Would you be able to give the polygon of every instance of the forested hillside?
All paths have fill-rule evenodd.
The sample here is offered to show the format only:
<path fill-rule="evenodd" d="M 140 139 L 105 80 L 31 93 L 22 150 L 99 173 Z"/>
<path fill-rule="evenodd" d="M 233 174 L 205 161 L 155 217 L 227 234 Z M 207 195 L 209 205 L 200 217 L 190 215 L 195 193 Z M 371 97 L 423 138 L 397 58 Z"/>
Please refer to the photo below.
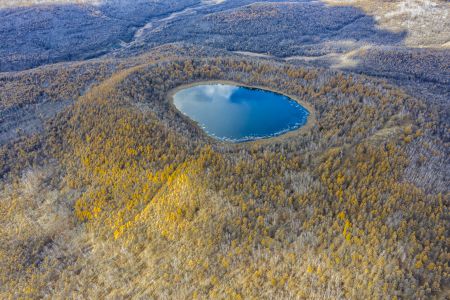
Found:
<path fill-rule="evenodd" d="M 100 298 L 104 297 L 231 298 L 423 298 L 444 293 L 448 280 L 448 189 L 446 185 L 448 157 L 447 130 L 439 130 L 441 123 L 434 110 L 398 89 L 383 82 L 362 76 L 231 56 L 227 58 L 173 58 L 165 62 L 144 64 L 120 71 L 84 95 L 47 125 L 44 133 L 16 143 L 21 150 L 17 153 L 13 145 L 2 147 L 2 174 L 7 180 L 2 184 L 1 251 L 1 298 L 21 297 Z M 258 142 L 231 144 L 215 141 L 178 114 L 165 98 L 168 92 L 181 83 L 223 79 L 256 86 L 266 86 L 297 97 L 311 104 L 317 116 L 317 123 L 311 132 L 277 138 L 270 143 Z"/>
<path fill-rule="evenodd" d="M 0 0 L 0 299 L 450 299 L 449 235 L 450 173 L 450 2 L 442 0 L 268 0 L 136 0 Z M 183 89 L 207 85 L 209 95 L 194 104 L 212 100 L 214 88 L 223 89 L 223 84 L 234 90 L 245 89 L 245 97 L 218 96 L 235 110 L 216 109 L 228 124 L 258 122 L 269 128 L 269 119 L 234 113 L 238 109 L 250 111 L 245 98 L 253 98 L 253 106 L 262 111 L 263 96 L 246 96 L 257 91 L 286 102 L 292 110 L 305 109 L 288 127 L 262 135 L 246 135 L 241 140 L 218 139 L 200 122 L 176 106 L 175 95 Z M 268 117 L 284 118 L 282 111 L 265 107 Z"/>
<path fill-rule="evenodd" d="M 147 24 L 150 20 L 176 12 L 194 4 L 198 4 L 199 0 L 186 0 L 180 1 L 172 0 L 156 1 L 134 0 L 131 6 L 129 0 L 80 1 L 54 0 L 41 2 L 42 5 L 31 5 L 25 1 L 14 4 L 0 0 L 0 51 L 0 72 L 17 71 L 58 62 L 84 60 L 102 56 L 134 40 L 139 29 Z"/>

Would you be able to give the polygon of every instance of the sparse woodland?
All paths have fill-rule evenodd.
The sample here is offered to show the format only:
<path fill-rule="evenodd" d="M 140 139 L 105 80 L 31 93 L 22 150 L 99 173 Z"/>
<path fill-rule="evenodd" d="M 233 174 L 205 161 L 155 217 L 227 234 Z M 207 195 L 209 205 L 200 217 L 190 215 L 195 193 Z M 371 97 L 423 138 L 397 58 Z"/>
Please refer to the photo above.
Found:
<path fill-rule="evenodd" d="M 421 299 L 443 296 L 449 290 L 449 224 L 448 153 L 449 129 L 434 108 L 383 81 L 363 76 L 322 69 L 306 68 L 255 59 L 241 59 L 230 56 L 199 59 L 182 57 L 150 62 L 119 71 L 89 91 L 47 124 L 44 132 L 0 147 L 0 298 L 67 298 L 258 299 Z M 313 106 L 318 120 L 311 131 L 265 143 L 227 144 L 213 140 L 179 114 L 168 102 L 167 93 L 180 84 L 206 80 L 228 80 L 255 86 L 265 86 L 299 98 Z"/>

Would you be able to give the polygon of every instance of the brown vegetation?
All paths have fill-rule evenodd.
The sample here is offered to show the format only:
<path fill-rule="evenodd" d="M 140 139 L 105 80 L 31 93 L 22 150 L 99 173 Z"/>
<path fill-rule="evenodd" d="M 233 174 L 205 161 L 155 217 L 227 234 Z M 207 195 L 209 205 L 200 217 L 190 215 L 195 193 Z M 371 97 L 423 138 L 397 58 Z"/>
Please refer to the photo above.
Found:
<path fill-rule="evenodd" d="M 142 66 L 120 73 L 85 95 L 51 122 L 43 134 L 25 142 L 40 146 L 26 148 L 20 144 L 3 146 L 1 150 L 3 180 L 0 201 L 0 269 L 0 297 L 113 298 L 258 298 L 369 299 L 424 298 L 441 293 L 448 284 L 448 214 L 449 196 L 445 178 L 423 171 L 423 177 L 431 176 L 433 184 L 419 180 L 411 169 L 421 170 L 420 165 L 446 165 L 448 157 L 444 138 L 436 128 L 441 121 L 426 105 L 396 88 L 370 78 L 317 69 L 308 69 L 264 61 L 223 58 L 201 59 L 182 58 Z M 308 134 L 293 136 L 267 144 L 230 145 L 209 139 L 203 132 L 185 120 L 167 101 L 167 92 L 179 85 L 203 80 L 230 80 L 254 86 L 265 86 L 296 97 L 314 106 L 318 123 Z M 15 158 L 13 149 L 19 149 L 21 160 Z"/>

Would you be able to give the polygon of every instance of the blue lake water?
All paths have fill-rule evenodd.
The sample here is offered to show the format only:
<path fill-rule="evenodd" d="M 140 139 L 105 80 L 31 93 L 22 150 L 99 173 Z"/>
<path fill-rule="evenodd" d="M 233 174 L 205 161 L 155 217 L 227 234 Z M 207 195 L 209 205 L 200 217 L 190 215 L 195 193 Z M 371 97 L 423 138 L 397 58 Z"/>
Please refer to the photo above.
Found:
<path fill-rule="evenodd" d="M 175 93 L 173 97 L 173 102 L 177 109 L 194 121 L 209 135 L 218 139 L 235 142 L 241 142 L 276 136 L 298 128 L 306 124 L 309 112 L 294 100 L 284 95 L 264 90 L 223 84 L 203 84 L 183 89 Z"/>

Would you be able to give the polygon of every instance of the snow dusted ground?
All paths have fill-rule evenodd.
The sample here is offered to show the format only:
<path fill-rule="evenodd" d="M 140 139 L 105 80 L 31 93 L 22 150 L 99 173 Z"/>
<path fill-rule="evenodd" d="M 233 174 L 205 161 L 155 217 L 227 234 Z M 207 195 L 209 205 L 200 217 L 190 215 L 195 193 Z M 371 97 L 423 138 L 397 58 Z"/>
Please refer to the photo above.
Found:
<path fill-rule="evenodd" d="M 0 24 L 0 72 L 23 70 L 46 64 L 64 61 L 83 60 L 100 56 L 120 47 L 123 42 L 130 42 L 137 31 L 153 18 L 164 17 L 174 12 L 182 10 L 192 5 L 198 4 L 200 0 L 155 0 L 151 1 L 143 0 L 109 0 L 101 2 L 97 0 L 58 0 L 24 1 L 0 1 Z M 32 3 L 41 4 L 53 4 L 51 5 L 41 5 L 19 6 Z"/>
<path fill-rule="evenodd" d="M 84 60 L 108 55 L 126 57 L 142 53 L 156 46 L 168 43 L 179 42 L 204 45 L 222 49 L 274 55 L 280 57 L 324 57 L 331 55 L 350 53 L 355 50 L 378 45 L 395 45 L 401 47 L 424 47 L 446 49 L 450 48 L 450 2 L 441 0 L 407 0 L 385 1 L 350 0 L 289 0 L 254 1 L 246 0 L 81 0 L 0 0 L 0 72 L 24 70 L 47 64 L 65 61 Z M 264 19 L 263 12 L 280 14 L 278 18 Z M 241 17 L 249 11 L 257 17 L 249 21 Z"/>
<path fill-rule="evenodd" d="M 405 0 L 383 1 L 353 0 L 322 0 L 332 5 L 336 5 L 343 6 L 350 5 L 358 7 L 362 9 L 368 14 L 373 16 L 381 28 L 396 31 L 407 31 L 408 35 L 405 40 L 405 45 L 413 47 L 450 48 L 450 2 L 445 0 Z"/>
<path fill-rule="evenodd" d="M 103 0 L 0 0 L 0 8 L 9 8 L 29 6 L 38 5 L 51 5 L 72 4 L 83 4 L 98 5 L 103 2 L 105 1 Z"/>

